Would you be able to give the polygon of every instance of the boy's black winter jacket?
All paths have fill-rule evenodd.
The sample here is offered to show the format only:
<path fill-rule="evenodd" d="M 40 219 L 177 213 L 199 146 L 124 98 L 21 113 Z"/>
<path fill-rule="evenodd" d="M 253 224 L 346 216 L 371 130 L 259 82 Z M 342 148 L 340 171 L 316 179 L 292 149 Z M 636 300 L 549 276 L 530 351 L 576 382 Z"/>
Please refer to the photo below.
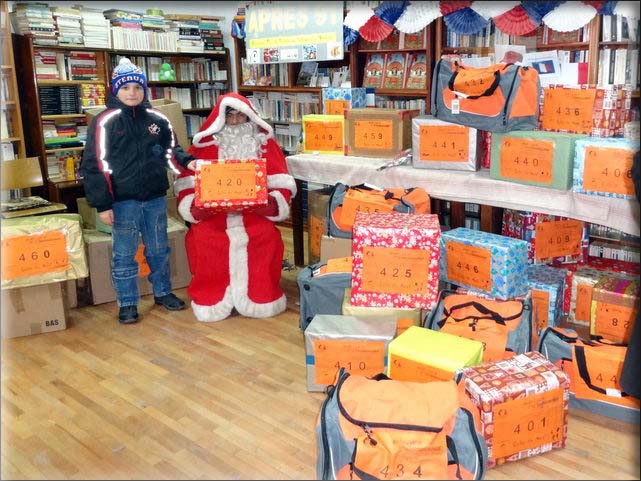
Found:
<path fill-rule="evenodd" d="M 107 100 L 107 110 L 94 118 L 88 129 L 86 143 L 80 170 L 88 203 L 100 212 L 111 209 L 113 201 L 134 200 L 146 201 L 166 195 L 169 186 L 167 169 L 172 169 L 168 162 L 168 155 L 175 160 L 175 164 L 185 165 L 194 157 L 182 150 L 177 143 L 172 147 L 173 132 L 167 119 L 157 111 L 152 111 L 152 107 L 146 98 L 141 104 L 135 107 L 128 107 L 112 94 Z"/>

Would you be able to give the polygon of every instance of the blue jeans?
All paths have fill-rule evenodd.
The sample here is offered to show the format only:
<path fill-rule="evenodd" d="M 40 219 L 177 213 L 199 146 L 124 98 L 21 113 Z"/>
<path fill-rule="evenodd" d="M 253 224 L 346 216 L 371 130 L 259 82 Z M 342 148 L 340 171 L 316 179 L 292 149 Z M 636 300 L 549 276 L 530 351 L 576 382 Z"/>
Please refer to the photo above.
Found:
<path fill-rule="evenodd" d="M 168 245 L 167 226 L 167 207 L 166 196 L 147 201 L 128 200 L 113 203 L 112 248 L 113 252 L 111 270 L 112 284 L 116 292 L 119 307 L 137 305 L 140 299 L 138 284 L 138 264 L 135 259 L 140 233 L 144 247 L 144 254 L 151 271 L 148 277 L 153 287 L 153 292 L 156 297 L 163 296 L 171 292 L 169 260 L 170 249 Z"/>

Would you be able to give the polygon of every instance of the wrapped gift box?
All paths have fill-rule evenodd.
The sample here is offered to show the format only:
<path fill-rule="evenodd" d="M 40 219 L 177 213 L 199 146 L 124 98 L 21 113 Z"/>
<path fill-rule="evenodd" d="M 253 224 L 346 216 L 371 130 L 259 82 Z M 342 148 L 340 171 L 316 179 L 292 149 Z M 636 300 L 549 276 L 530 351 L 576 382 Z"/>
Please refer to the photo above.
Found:
<path fill-rule="evenodd" d="M 351 289 L 346 289 L 342 304 L 342 315 L 361 317 L 381 317 L 392 318 L 398 322 L 403 321 L 399 327 L 402 331 L 409 327 L 407 324 L 419 326 L 422 320 L 422 310 L 419 308 L 406 308 L 384 307 L 353 306 L 351 303 Z"/>
<path fill-rule="evenodd" d="M 430 116 L 417 116 L 412 121 L 412 157 L 413 167 L 417 168 L 478 171 L 480 149 L 479 145 L 480 139 L 477 129 L 443 121 Z"/>
<path fill-rule="evenodd" d="M 479 131 L 481 141 L 480 145 L 481 145 L 480 161 L 481 167 L 489 169 L 491 166 L 491 153 L 492 137 L 492 133 L 487 131 Z"/>
<path fill-rule="evenodd" d="M 491 154 L 490 177 L 495 179 L 562 190 L 568 190 L 572 188 L 574 150 L 576 141 L 586 137 L 582 135 L 539 131 L 513 131 L 505 133 L 493 133 L 492 138 Z"/>
<path fill-rule="evenodd" d="M 393 158 L 404 150 L 412 147 L 412 119 L 419 114 L 419 110 L 405 110 L 381 108 L 366 108 L 364 109 L 352 109 L 347 112 L 346 119 L 346 146 L 345 155 L 384 158 Z"/>
<path fill-rule="evenodd" d="M 559 324 L 562 315 L 563 299 L 563 292 L 565 284 L 566 273 L 564 269 L 557 268 L 545 265 L 530 265 L 527 270 L 526 273 L 532 296 L 533 324 L 539 332 L 549 326 L 555 326 Z"/>
<path fill-rule="evenodd" d="M 627 344 L 635 322 L 639 308 L 639 280 L 620 279 L 608 277 L 603 277 L 594 285 L 592 293 L 590 328 L 591 336 L 602 337 L 616 343 Z"/>
<path fill-rule="evenodd" d="M 309 190 L 307 194 L 308 234 L 308 264 L 314 264 L 320 261 L 321 249 L 321 238 L 328 232 L 327 215 L 328 202 L 332 191 L 331 187 L 314 190 Z"/>
<path fill-rule="evenodd" d="M 349 88 L 327 87 L 322 89 L 322 96 L 323 114 L 332 115 L 344 115 L 344 111 L 356 108 L 366 108 L 366 89 L 362 87 L 356 88 Z"/>
<path fill-rule="evenodd" d="M 218 160 L 198 160 L 195 178 L 195 192 L 194 203 L 197 207 L 206 208 L 219 212 L 224 212 L 246 208 L 267 205 L 268 198 L 267 183 L 266 158 L 240 160 L 236 159 Z"/>
<path fill-rule="evenodd" d="M 302 124 L 303 126 L 303 152 L 308 153 L 318 153 L 336 155 L 344 155 L 345 151 L 345 120 L 343 115 L 332 115 L 311 114 L 303 116 Z"/>
<path fill-rule="evenodd" d="M 543 453 L 566 445 L 569 392 L 569 379 L 565 373 L 538 352 L 529 352 L 509 359 L 480 365 L 464 369 L 465 386 L 467 393 L 480 410 L 482 432 L 488 446 L 489 456 L 487 468 Z"/>
<path fill-rule="evenodd" d="M 632 90 L 627 89 L 620 85 L 613 85 L 599 86 L 585 84 L 581 85 L 549 85 L 541 91 L 540 106 L 539 128 L 543 130 L 578 133 L 588 134 L 594 137 L 603 137 L 624 136 L 624 124 L 631 119 L 631 98 Z"/>
<path fill-rule="evenodd" d="M 605 272 L 587 267 L 579 267 L 572 277 L 571 284 L 571 295 L 569 315 L 568 319 L 573 322 L 583 325 L 590 325 L 592 294 L 594 285 L 601 279 L 608 276 Z"/>
<path fill-rule="evenodd" d="M 51 214 L 11 219 L 3 219 L 1 233 L 2 249 L 1 253 L 2 265 L 1 288 L 8 289 L 46 284 L 88 277 L 88 270 L 81 225 L 81 217 L 77 214 Z"/>
<path fill-rule="evenodd" d="M 440 229 L 438 216 L 431 214 L 403 214 L 385 213 L 373 214 L 358 211 L 353 229 L 353 243 L 352 248 L 353 260 L 351 304 L 355 306 L 412 308 L 421 308 L 430 309 L 437 299 L 438 293 L 438 277 Z"/>
<path fill-rule="evenodd" d="M 626 139 L 606 139 L 588 138 L 576 142 L 575 150 L 573 180 L 572 190 L 581 193 L 610 197 L 630 199 L 636 199 L 631 173 L 634 151 L 639 150 L 639 143 L 630 141 Z"/>
<path fill-rule="evenodd" d="M 495 234 L 488 233 L 465 228 L 457 228 L 443 233 L 442 232 L 440 274 L 442 280 L 460 286 L 467 287 L 485 292 L 498 299 L 507 300 L 527 293 L 528 287 L 525 273 L 528 264 L 527 257 L 527 242 Z"/>
<path fill-rule="evenodd" d="M 504 209 L 503 218 L 502 235 L 528 241 L 528 262 L 535 264 L 543 263 L 548 264 L 552 263 L 561 264 L 584 262 L 588 258 L 589 238 L 589 229 L 587 223 L 549 214 L 521 211 L 509 209 Z M 542 248 L 537 250 L 537 238 L 539 234 L 542 242 Z"/>
<path fill-rule="evenodd" d="M 388 350 L 387 375 L 393 379 L 398 380 L 416 382 L 445 381 L 454 379 L 455 372 L 465 367 L 478 365 L 482 362 L 483 354 L 483 343 L 453 335 L 411 325 L 406 331 L 390 342 Z"/>
<path fill-rule="evenodd" d="M 312 321 L 307 327 L 305 331 L 307 382 L 308 391 L 324 391 L 327 386 L 333 384 L 339 368 L 343 367 L 351 373 L 370 377 L 380 373 L 384 372 L 388 346 L 389 342 L 394 338 L 396 330 L 396 321 L 391 318 L 386 319 L 331 315 L 315 315 Z"/>

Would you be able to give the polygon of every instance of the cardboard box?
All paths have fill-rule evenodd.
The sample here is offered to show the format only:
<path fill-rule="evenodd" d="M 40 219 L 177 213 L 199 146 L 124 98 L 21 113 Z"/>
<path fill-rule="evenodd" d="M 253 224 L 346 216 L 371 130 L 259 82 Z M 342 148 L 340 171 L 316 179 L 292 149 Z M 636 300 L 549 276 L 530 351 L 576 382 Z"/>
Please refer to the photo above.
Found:
<path fill-rule="evenodd" d="M 329 259 L 336 258 L 348 257 L 352 255 L 352 239 L 340 238 L 324 235 L 321 237 L 320 248 L 320 262 L 325 262 Z"/>
<path fill-rule="evenodd" d="M 588 223 L 555 215 L 507 209 L 503 209 L 503 216 L 502 235 L 528 241 L 528 262 L 532 264 L 567 264 L 587 261 L 590 236 Z M 537 250 L 539 239 L 543 248 Z"/>
<path fill-rule="evenodd" d="M 327 87 L 322 89 L 322 96 L 323 114 L 330 115 L 344 115 L 344 111 L 356 108 L 366 108 L 366 89 L 361 87 L 357 88 L 349 88 Z"/>
<path fill-rule="evenodd" d="M 308 264 L 314 264 L 320 261 L 321 255 L 321 238 L 328 232 L 327 213 L 329 199 L 333 189 L 331 186 L 326 188 L 308 191 L 307 196 L 307 216 L 308 238 Z M 350 245 L 350 253 L 347 255 L 351 255 L 351 242 Z"/>
<path fill-rule="evenodd" d="M 532 313 L 533 325 L 539 332 L 549 326 L 557 326 L 560 322 L 562 314 L 563 294 L 565 284 L 566 272 L 564 269 L 543 265 L 532 265 L 527 268 L 526 274 L 529 286 L 531 290 L 532 302 Z"/>
<path fill-rule="evenodd" d="M 387 375 L 396 380 L 416 382 L 447 381 L 453 379 L 456 372 L 464 367 L 473 366 L 481 363 L 483 358 L 483 346 L 481 342 L 416 326 L 411 326 L 406 331 L 390 342 L 388 349 Z"/>
<path fill-rule="evenodd" d="M 438 216 L 433 214 L 413 214 L 383 213 L 373 214 L 362 212 L 357 212 L 353 232 L 353 257 L 351 305 L 358 306 L 432 309 L 438 298 L 438 268 L 440 255 L 439 246 L 441 233 Z"/>
<path fill-rule="evenodd" d="M 561 190 L 568 190 L 572 188 L 574 150 L 576 141 L 586 138 L 584 135 L 538 131 L 513 131 L 505 133 L 492 133 L 490 178 L 500 180 Z"/>
<path fill-rule="evenodd" d="M 639 142 L 633 142 L 626 139 L 606 139 L 588 138 L 576 142 L 575 150 L 573 180 L 572 190 L 576 192 L 615 198 L 636 199 L 633 181 L 631 172 L 634 152 L 639 150 Z"/>
<path fill-rule="evenodd" d="M 47 284 L 10 289 L 2 289 L 2 306 L 3 311 L 1 327 L 2 338 L 5 339 L 50 332 L 66 329 L 66 322 L 61 281 Z"/>
<path fill-rule="evenodd" d="M 97 210 L 89 205 L 86 197 L 76 198 L 78 213 L 82 217 L 83 229 L 90 229 L 97 230 L 104 233 L 111 234 L 112 229 L 110 225 L 104 224 L 100 219 Z"/>
<path fill-rule="evenodd" d="M 380 373 L 384 372 L 388 344 L 394 337 L 396 329 L 396 323 L 395 319 L 370 318 L 372 319 L 348 316 L 326 315 L 316 315 L 305 331 L 307 378 L 307 391 L 324 391 L 327 386 L 333 384 L 340 367 L 343 367 L 351 373 L 370 377 Z"/>
<path fill-rule="evenodd" d="M 458 170 L 473 171 L 478 170 L 480 153 L 480 136 L 477 129 L 440 120 L 430 116 L 417 116 L 412 121 L 412 165 L 416 168 Z"/>
<path fill-rule="evenodd" d="M 74 308 L 78 306 L 78 297 L 77 280 L 69 280 L 62 283 L 62 289 L 64 301 L 64 306 L 69 309 Z"/>
<path fill-rule="evenodd" d="M 342 114 L 338 115 L 309 114 L 303 116 L 302 122 L 303 136 L 303 153 L 316 153 L 336 155 L 344 155 L 345 149 L 345 120 Z"/>
<path fill-rule="evenodd" d="M 563 371 L 538 352 L 530 352 L 516 356 L 511 359 L 488 363 L 464 369 L 465 388 L 472 401 L 480 410 L 482 433 L 488 445 L 488 468 L 507 462 L 514 461 L 566 446 L 569 391 L 569 379 Z"/>
<path fill-rule="evenodd" d="M 90 283 L 93 305 L 116 301 L 116 294 L 112 286 L 111 276 L 112 240 L 110 235 L 93 230 L 85 230 L 83 234 L 87 248 L 89 264 Z M 188 286 L 191 280 L 191 273 L 189 269 L 184 240 L 186 232 L 185 226 L 176 221 L 170 219 L 168 227 L 169 246 L 171 250 L 170 257 L 170 267 L 172 288 L 176 289 Z M 141 296 L 153 293 L 151 283 L 144 277 L 139 277 L 138 282 L 139 292 Z"/>
<path fill-rule="evenodd" d="M 411 325 L 421 326 L 422 318 L 420 308 L 406 308 L 384 307 L 353 306 L 351 303 L 351 289 L 346 289 L 342 304 L 342 315 L 361 317 L 381 317 L 392 318 L 398 322 L 402 320 L 400 329 L 404 331 Z"/>
<path fill-rule="evenodd" d="M 412 147 L 412 119 L 419 114 L 419 110 L 405 110 L 381 108 L 367 108 L 365 109 L 352 109 L 347 112 L 346 119 L 346 146 L 345 155 L 384 158 L 393 158 L 404 150 Z"/>
<path fill-rule="evenodd" d="M 620 279 L 608 277 L 604 277 L 595 284 L 592 293 L 590 328 L 590 335 L 604 338 L 610 341 L 621 344 L 627 344 L 636 321 L 639 308 L 639 280 Z"/>
<path fill-rule="evenodd" d="M 456 285 L 486 292 L 491 296 L 501 300 L 508 300 L 526 294 L 529 288 L 526 281 L 527 257 L 527 245 L 525 241 L 460 227 L 442 233 L 440 272 L 442 280 Z"/>

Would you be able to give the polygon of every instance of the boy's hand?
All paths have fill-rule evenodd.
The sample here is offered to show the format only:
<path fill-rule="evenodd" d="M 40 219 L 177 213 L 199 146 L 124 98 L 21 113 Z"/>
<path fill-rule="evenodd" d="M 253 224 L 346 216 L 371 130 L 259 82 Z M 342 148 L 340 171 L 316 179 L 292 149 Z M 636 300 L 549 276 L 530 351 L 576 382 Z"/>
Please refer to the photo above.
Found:
<path fill-rule="evenodd" d="M 111 226 L 113 223 L 113 210 L 110 209 L 105 211 L 99 212 L 99 217 L 101 221 L 102 222 L 107 225 Z"/>
<path fill-rule="evenodd" d="M 190 161 L 187 165 L 187 168 L 192 171 L 196 171 L 196 164 L 198 159 Z"/>

